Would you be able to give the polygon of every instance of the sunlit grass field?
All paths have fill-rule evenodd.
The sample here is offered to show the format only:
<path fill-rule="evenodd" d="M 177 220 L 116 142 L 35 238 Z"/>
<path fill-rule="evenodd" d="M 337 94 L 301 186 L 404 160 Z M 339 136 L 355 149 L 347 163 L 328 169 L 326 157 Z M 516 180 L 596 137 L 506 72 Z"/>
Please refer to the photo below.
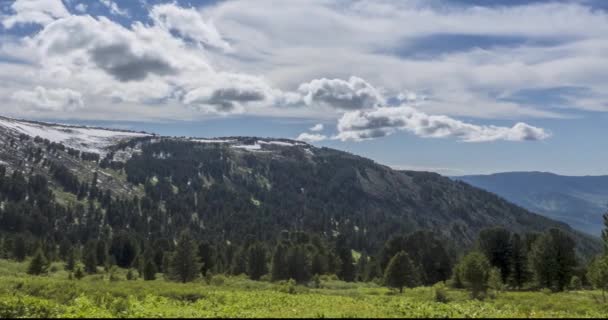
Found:
<path fill-rule="evenodd" d="M 0 260 L 0 318 L 29 317 L 441 317 L 608 317 L 608 305 L 602 302 L 601 293 L 596 291 L 573 291 L 561 293 L 537 292 L 503 292 L 483 301 L 471 300 L 467 292 L 459 290 L 447 290 L 448 303 L 435 302 L 435 293 L 433 288 L 424 287 L 406 290 L 401 294 L 373 284 L 346 283 L 323 276 L 318 289 L 286 283 L 254 282 L 243 277 L 228 277 L 217 275 L 209 279 L 187 284 L 182 284 L 165 281 L 159 273 L 156 281 L 126 280 L 126 270 L 120 270 L 114 274 L 113 280 L 100 270 L 100 274 L 86 277 L 80 280 L 69 280 L 61 264 L 54 264 L 48 276 L 34 277 L 25 274 L 26 264 Z"/>

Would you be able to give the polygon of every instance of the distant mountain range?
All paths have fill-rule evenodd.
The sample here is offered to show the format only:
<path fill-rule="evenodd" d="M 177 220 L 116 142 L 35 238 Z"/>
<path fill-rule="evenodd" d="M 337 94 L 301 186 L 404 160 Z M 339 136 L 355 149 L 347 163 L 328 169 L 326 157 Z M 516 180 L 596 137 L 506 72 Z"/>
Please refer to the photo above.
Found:
<path fill-rule="evenodd" d="M 463 181 L 496 194 L 531 211 L 541 214 L 553 219 L 564 222 L 576 229 L 596 236 L 600 234 L 603 227 L 602 216 L 608 209 L 608 176 L 562 176 L 550 173 L 540 172 L 511 172 L 488 175 L 477 175 L 454 177 L 454 179 Z"/>

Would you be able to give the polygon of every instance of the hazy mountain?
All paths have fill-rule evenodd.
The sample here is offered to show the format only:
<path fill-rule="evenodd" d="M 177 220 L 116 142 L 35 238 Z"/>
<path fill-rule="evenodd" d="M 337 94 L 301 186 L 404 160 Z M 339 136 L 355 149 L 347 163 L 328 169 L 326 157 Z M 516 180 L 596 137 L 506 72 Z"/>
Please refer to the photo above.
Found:
<path fill-rule="evenodd" d="M 0 118 L 0 163 L 10 172 L 21 171 L 26 177 L 45 176 L 52 191 L 52 198 L 43 200 L 58 204 L 53 214 L 40 219 L 40 214 L 29 217 L 11 215 L 11 223 L 32 233 L 73 232 L 72 238 L 85 238 L 111 230 L 115 233 L 121 230 L 138 233 L 143 237 L 174 238 L 178 231 L 187 227 L 212 240 L 238 242 L 255 240 L 271 241 L 283 230 L 301 230 L 330 239 L 338 235 L 345 236 L 350 246 L 357 250 L 377 250 L 390 236 L 422 229 L 432 230 L 449 240 L 451 245 L 461 250 L 473 244 L 479 231 L 485 227 L 502 226 L 517 232 L 540 232 L 551 227 L 563 228 L 578 240 L 580 252 L 589 253 L 598 251 L 600 246 L 597 240 L 577 232 L 564 224 L 530 212 L 491 193 L 433 173 L 394 170 L 365 158 L 329 148 L 319 148 L 303 142 L 284 139 L 233 137 L 208 139 L 177 137 L 163 137 L 142 133 L 95 128 L 54 125 Z M 7 188 L 11 194 L 8 198 L 20 199 L 18 191 Z"/>
<path fill-rule="evenodd" d="M 576 229 L 598 236 L 603 228 L 602 215 L 606 210 L 608 201 L 608 176 L 562 176 L 550 173 L 538 172 L 513 172 L 488 175 L 465 176 L 454 178 L 466 182 L 499 195 L 510 201 L 547 217 L 567 223 Z"/>

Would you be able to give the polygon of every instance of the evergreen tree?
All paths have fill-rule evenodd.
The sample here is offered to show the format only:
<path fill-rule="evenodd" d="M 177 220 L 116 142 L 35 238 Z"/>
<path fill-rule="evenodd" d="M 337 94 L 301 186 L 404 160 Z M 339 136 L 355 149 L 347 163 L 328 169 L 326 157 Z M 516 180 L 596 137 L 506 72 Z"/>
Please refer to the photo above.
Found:
<path fill-rule="evenodd" d="M 603 216 L 603 220 L 604 228 L 602 231 L 602 239 L 604 243 L 604 247 L 605 253 L 606 254 L 608 255 L 608 212 L 606 212 Z"/>
<path fill-rule="evenodd" d="M 321 275 L 325 274 L 327 268 L 326 265 L 326 260 L 324 256 L 320 253 L 316 252 L 313 256 L 311 264 L 311 271 L 313 275 Z"/>
<path fill-rule="evenodd" d="M 514 234 L 511 241 L 510 273 L 509 280 L 510 285 L 514 288 L 520 289 L 527 280 L 528 276 L 527 261 L 525 244 L 521 238 L 518 234 Z"/>
<path fill-rule="evenodd" d="M 201 272 L 203 276 L 207 275 L 208 271 L 213 269 L 215 265 L 214 256 L 214 250 L 210 243 L 206 242 L 204 242 L 200 244 L 199 249 L 199 253 L 201 264 Z"/>
<path fill-rule="evenodd" d="M 181 232 L 181 234 L 176 246 L 175 251 L 172 256 L 169 268 L 169 278 L 184 283 L 192 281 L 196 279 L 200 271 L 200 267 L 197 254 L 197 246 L 188 231 Z"/>
<path fill-rule="evenodd" d="M 499 268 L 503 282 L 506 282 L 509 276 L 512 250 L 511 247 L 511 233 L 507 230 L 503 228 L 491 228 L 482 230 L 479 235 L 478 243 L 480 251 L 484 254 L 492 266 Z"/>
<path fill-rule="evenodd" d="M 287 263 L 287 248 L 282 244 L 278 244 L 275 249 L 273 255 L 271 265 L 272 263 L 271 273 L 271 277 L 272 281 L 285 280 L 289 278 L 289 274 Z"/>
<path fill-rule="evenodd" d="M 15 239 L 13 247 L 13 251 L 12 255 L 15 260 L 19 262 L 23 262 L 25 259 L 27 255 L 26 243 L 24 237 L 22 236 L 17 236 Z"/>
<path fill-rule="evenodd" d="M 485 293 L 487 289 L 489 276 L 490 275 L 491 265 L 485 255 L 479 252 L 471 252 L 464 257 L 457 268 L 459 278 L 461 279 L 463 283 L 471 292 L 473 298 L 477 298 L 481 296 L 481 294 Z"/>
<path fill-rule="evenodd" d="M 573 270 L 576 265 L 575 246 L 575 242 L 569 236 L 559 229 L 551 229 L 536 240 L 533 246 L 529 257 L 531 269 L 538 284 L 546 288 L 549 288 L 555 291 L 562 291 L 567 285 L 573 274 Z"/>
<path fill-rule="evenodd" d="M 145 281 L 149 281 L 157 279 L 156 278 L 156 274 L 157 270 L 156 265 L 152 259 L 148 259 L 145 263 L 144 269 L 143 272 L 143 277 Z"/>
<path fill-rule="evenodd" d="M 84 256 L 83 259 L 84 267 L 84 271 L 89 274 L 95 274 L 97 271 L 97 264 L 98 266 L 97 258 L 97 254 L 95 250 L 96 247 L 94 243 L 89 243 L 85 248 Z"/>
<path fill-rule="evenodd" d="M 258 280 L 264 275 L 268 273 L 267 260 L 267 254 L 266 249 L 261 243 L 257 243 L 248 248 L 248 257 L 247 261 L 248 265 L 248 269 L 247 269 L 249 277 L 253 280 Z"/>
<path fill-rule="evenodd" d="M 40 275 L 46 273 L 48 268 L 48 262 L 41 249 L 38 249 L 36 253 L 30 263 L 27 270 L 27 273 L 31 275 Z"/>
<path fill-rule="evenodd" d="M 74 275 L 74 277 L 78 280 L 82 279 L 85 275 L 83 269 L 81 265 L 77 265 L 75 268 Z"/>
<path fill-rule="evenodd" d="M 247 253 L 245 249 L 244 248 L 240 248 L 238 249 L 237 249 L 233 256 L 233 258 L 230 267 L 230 271 L 232 275 L 237 275 L 246 274 L 247 272 L 248 265 L 247 258 Z"/>
<path fill-rule="evenodd" d="M 69 250 L 69 254 L 68 252 L 65 265 L 65 270 L 72 271 L 74 271 L 74 269 L 76 265 L 76 253 L 74 248 L 70 248 Z"/>
<path fill-rule="evenodd" d="M 398 289 L 401 294 L 404 287 L 412 288 L 418 284 L 418 278 L 417 271 L 407 253 L 401 251 L 394 256 L 390 261 L 385 271 L 384 276 L 385 284 L 389 287 Z"/>
<path fill-rule="evenodd" d="M 601 290 L 604 302 L 606 302 L 606 295 L 605 293 L 608 289 L 608 255 L 603 255 L 605 256 L 598 257 L 590 264 L 587 275 L 588 280 L 592 284 L 594 288 Z"/>
<path fill-rule="evenodd" d="M 347 245 L 345 236 L 339 236 L 336 243 L 336 253 L 340 261 L 339 269 L 337 274 L 340 279 L 344 281 L 351 282 L 355 280 L 356 272 L 354 261 L 351 249 Z"/>
<path fill-rule="evenodd" d="M 307 254 L 306 249 L 302 246 L 294 246 L 289 249 L 286 259 L 287 264 L 288 278 L 295 280 L 298 283 L 303 283 L 308 282 L 311 278 L 310 265 L 310 261 Z"/>

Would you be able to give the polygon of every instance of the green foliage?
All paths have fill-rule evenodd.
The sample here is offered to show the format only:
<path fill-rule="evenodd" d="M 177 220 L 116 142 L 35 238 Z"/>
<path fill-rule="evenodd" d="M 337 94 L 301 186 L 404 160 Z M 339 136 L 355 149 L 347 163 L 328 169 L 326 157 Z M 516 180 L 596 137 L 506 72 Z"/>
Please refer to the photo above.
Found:
<path fill-rule="evenodd" d="M 32 260 L 31 260 L 27 270 L 27 273 L 31 275 L 39 275 L 44 274 L 47 272 L 48 266 L 48 262 L 41 249 L 38 249 Z"/>
<path fill-rule="evenodd" d="M 542 287 L 549 288 L 555 291 L 562 291 L 568 284 L 573 274 L 573 270 L 576 265 L 575 244 L 573 240 L 565 233 L 557 229 L 551 229 L 537 239 L 533 244 L 529 258 L 531 269 L 538 284 Z"/>
<path fill-rule="evenodd" d="M 478 252 L 472 252 L 468 254 L 461 260 L 460 265 L 457 269 L 460 279 L 462 279 L 463 283 L 470 291 L 473 298 L 481 298 L 487 289 L 491 266 L 485 255 Z"/>
<path fill-rule="evenodd" d="M 146 261 L 143 272 L 143 277 L 145 281 L 149 281 L 157 279 L 156 278 L 157 269 L 155 263 L 151 260 L 150 259 Z"/>
<path fill-rule="evenodd" d="M 488 278 L 488 287 L 496 292 L 500 292 L 504 290 L 504 284 L 502 280 L 502 275 L 500 269 L 496 268 L 491 268 Z"/>
<path fill-rule="evenodd" d="M 261 243 L 257 243 L 249 247 L 248 251 L 247 268 L 247 272 L 249 276 L 252 280 L 259 280 L 264 274 L 268 273 L 267 258 L 266 248 Z"/>
<path fill-rule="evenodd" d="M 603 297 L 605 303 L 606 299 L 605 293 L 608 289 L 608 255 L 603 255 L 605 256 L 598 257 L 589 265 L 587 277 L 590 283 L 597 289 L 601 290 Z"/>
<path fill-rule="evenodd" d="M 448 291 L 446 286 L 444 282 L 439 282 L 433 286 L 434 297 L 434 301 L 437 302 L 441 303 L 445 303 L 449 302 L 449 299 L 447 291 Z"/>
<path fill-rule="evenodd" d="M 583 289 L 582 280 L 577 276 L 573 276 L 571 279 L 569 286 L 569 289 L 572 290 L 581 290 Z"/>
<path fill-rule="evenodd" d="M 171 279 L 185 283 L 195 280 L 198 276 L 200 271 L 200 267 L 197 254 L 197 245 L 188 232 L 184 231 L 181 234 L 176 246 L 176 249 L 172 256 L 169 268 L 169 275 Z"/>
<path fill-rule="evenodd" d="M 417 271 L 407 253 L 403 251 L 396 254 L 390 261 L 385 271 L 384 279 L 386 285 L 392 288 L 397 288 L 402 293 L 405 286 L 409 288 L 415 287 L 419 283 Z"/>
<path fill-rule="evenodd" d="M 510 270 L 512 258 L 512 252 L 511 233 L 507 230 L 503 228 L 493 228 L 489 229 L 485 229 L 480 232 L 478 239 L 479 250 L 484 254 L 492 266 L 498 268 L 501 274 L 502 282 L 506 282 L 510 274 Z"/>

